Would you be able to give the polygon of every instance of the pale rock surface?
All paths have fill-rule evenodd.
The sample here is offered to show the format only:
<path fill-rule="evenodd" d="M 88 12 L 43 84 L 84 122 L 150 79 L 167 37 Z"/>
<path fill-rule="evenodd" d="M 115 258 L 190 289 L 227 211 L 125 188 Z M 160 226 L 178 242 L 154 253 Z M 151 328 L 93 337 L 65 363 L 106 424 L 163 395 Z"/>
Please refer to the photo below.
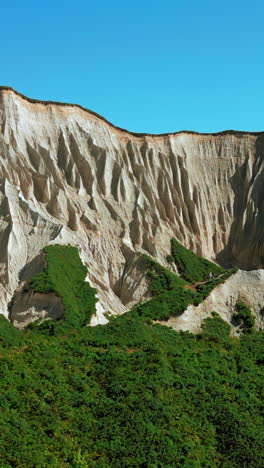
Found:
<path fill-rule="evenodd" d="M 77 106 L 31 101 L 10 89 L 0 87 L 0 312 L 8 316 L 8 305 L 18 285 L 21 270 L 36 257 L 45 245 L 52 243 L 77 245 L 87 267 L 92 286 L 96 287 L 101 307 L 96 323 L 103 322 L 103 311 L 116 314 L 124 312 L 135 303 L 148 298 L 147 283 L 137 252 L 146 252 L 165 265 L 165 256 L 170 253 L 170 239 L 174 237 L 198 254 L 227 266 L 234 265 L 244 269 L 258 269 L 264 267 L 263 218 L 263 133 L 254 134 L 230 131 L 212 135 L 183 132 L 156 136 L 130 133 L 114 126 L 99 116 Z"/>

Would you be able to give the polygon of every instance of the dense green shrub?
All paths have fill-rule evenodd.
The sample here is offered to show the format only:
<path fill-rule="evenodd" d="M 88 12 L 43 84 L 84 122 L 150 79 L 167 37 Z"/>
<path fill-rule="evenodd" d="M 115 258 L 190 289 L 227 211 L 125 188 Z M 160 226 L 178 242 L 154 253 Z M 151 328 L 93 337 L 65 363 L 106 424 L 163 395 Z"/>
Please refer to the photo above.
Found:
<path fill-rule="evenodd" d="M 22 342 L 22 336 L 20 332 L 2 315 L 0 315 L 0 346 L 3 348 L 9 347 L 13 345 L 14 343 L 19 346 Z"/>
<path fill-rule="evenodd" d="M 174 261 L 174 259 L 172 255 L 168 255 L 166 258 L 167 262 L 169 263 L 173 263 Z"/>
<path fill-rule="evenodd" d="M 134 308 L 132 312 L 154 320 L 165 320 L 173 316 L 183 313 L 190 303 L 197 305 L 202 301 L 202 296 L 195 291 L 186 288 L 189 283 L 167 269 L 151 258 L 143 254 L 144 263 L 147 268 L 147 276 L 150 281 L 150 289 L 154 297 L 144 303 L 142 303 Z"/>
<path fill-rule="evenodd" d="M 243 335 L 240 340 L 228 337 L 228 325 L 216 316 L 207 320 L 199 337 L 187 332 L 177 332 L 166 327 L 148 324 L 145 319 L 129 312 L 123 316 L 113 319 L 106 326 L 84 327 L 64 335 L 47 337 L 41 334 L 39 329 L 27 330 L 19 334 L 27 347 L 15 353 L 21 344 L 15 333 L 12 341 L 3 347 L 0 341 L 0 374 L 1 388 L 0 411 L 0 467 L 17 468 L 98 468 L 163 467 L 252 468 L 264 466 L 263 381 L 264 376 L 263 359 L 264 334 L 259 332 Z M 0 330 L 8 329 L 6 322 L 0 322 Z"/>
<path fill-rule="evenodd" d="M 224 283 L 229 277 L 237 271 L 237 269 L 231 269 L 229 270 L 225 270 L 225 272 L 221 274 L 218 278 L 214 278 L 205 282 L 205 283 L 197 285 L 197 291 L 202 295 L 203 299 L 207 297 L 214 288 L 220 284 Z"/>
<path fill-rule="evenodd" d="M 235 326 L 240 326 L 241 330 L 245 333 L 251 332 L 254 327 L 255 323 L 255 318 L 254 318 L 250 309 L 247 305 L 242 302 L 237 302 L 236 307 L 236 313 L 234 314 L 233 315 L 232 319 Z"/>
<path fill-rule="evenodd" d="M 60 296 L 65 309 L 63 322 L 55 324 L 51 322 L 46 322 L 41 326 L 43 330 L 47 330 L 51 331 L 58 330 L 61 323 L 64 329 L 68 325 L 76 327 L 82 326 L 83 324 L 88 323 L 91 316 L 95 311 L 96 297 L 95 298 L 96 291 L 85 281 L 87 274 L 87 268 L 83 265 L 76 247 L 60 245 L 50 245 L 44 249 L 46 264 L 44 271 L 34 277 L 29 281 L 28 286 L 35 291 L 42 293 L 53 292 Z"/>
<path fill-rule="evenodd" d="M 42 291 L 54 291 L 65 300 L 65 317 L 56 323 L 47 322 L 41 326 L 19 332 L 6 320 L 0 317 L 0 376 L 1 388 L 0 411 L 0 468 L 130 468 L 134 467 L 217 468 L 254 468 L 264 466 L 263 382 L 264 376 L 263 357 L 264 333 L 255 331 L 244 304 L 237 305 L 240 323 L 251 327 L 252 333 L 242 334 L 240 339 L 229 337 L 230 326 L 215 313 L 204 322 L 201 333 L 196 336 L 188 332 L 177 332 L 169 328 L 153 324 L 149 318 L 167 318 L 184 310 L 188 304 L 202 300 L 202 294 L 186 287 L 155 262 L 150 262 L 150 280 L 156 284 L 152 290 L 156 294 L 150 301 L 139 305 L 123 316 L 111 319 L 107 325 L 94 327 L 83 326 L 95 301 L 93 289 L 90 297 L 82 287 L 86 272 L 76 250 L 55 247 L 45 249 L 47 265 L 43 275 L 33 279 L 30 286 Z M 63 323 L 67 324 L 67 333 L 62 334 Z M 53 330 L 49 337 L 44 333 Z"/>
<path fill-rule="evenodd" d="M 205 272 L 207 268 L 211 265 L 210 270 L 212 272 L 214 266 L 216 274 L 216 270 L 221 276 L 206 281 L 202 284 L 197 285 L 196 291 L 187 288 L 191 284 L 182 278 L 168 270 L 148 256 L 143 255 L 144 262 L 147 269 L 147 276 L 150 281 L 150 290 L 155 297 L 133 309 L 141 315 L 150 318 L 161 320 L 167 319 L 171 316 L 179 315 L 187 308 L 189 304 L 199 305 L 209 294 L 216 286 L 223 282 L 231 275 L 238 270 L 235 269 L 225 270 L 212 263 L 197 256 L 183 247 L 173 239 L 172 246 L 178 245 L 179 249 L 188 254 L 186 258 L 191 258 L 191 263 L 188 263 L 188 269 L 193 265 L 200 264 L 200 275 L 202 270 L 207 279 Z"/>
<path fill-rule="evenodd" d="M 214 275 L 218 276 L 226 270 L 217 265 L 205 259 L 200 257 L 195 254 L 190 250 L 182 246 L 176 239 L 171 239 L 171 256 L 172 256 L 180 274 L 186 281 L 193 283 L 208 280 L 210 272 Z"/>
<path fill-rule="evenodd" d="M 173 316 L 181 314 L 189 306 L 187 305 L 195 303 L 197 304 L 201 302 L 201 298 L 195 291 L 181 287 L 177 287 L 172 290 L 163 292 L 156 297 L 153 298 L 137 306 L 132 310 L 141 316 L 147 317 L 156 320 L 165 320 Z"/>
<path fill-rule="evenodd" d="M 202 325 L 202 335 L 201 333 L 202 338 L 207 340 L 210 341 L 218 341 L 225 340 L 227 339 L 229 335 L 231 330 L 231 326 L 220 317 L 218 313 L 212 312 L 212 317 L 207 317 L 209 318 L 205 319 Z"/>
<path fill-rule="evenodd" d="M 151 288 L 151 292 L 156 295 L 161 293 L 175 288 L 180 286 L 184 286 L 189 283 L 184 280 L 164 267 L 163 266 L 146 255 L 143 255 L 144 262 L 147 269 L 147 276 L 150 280 Z"/>

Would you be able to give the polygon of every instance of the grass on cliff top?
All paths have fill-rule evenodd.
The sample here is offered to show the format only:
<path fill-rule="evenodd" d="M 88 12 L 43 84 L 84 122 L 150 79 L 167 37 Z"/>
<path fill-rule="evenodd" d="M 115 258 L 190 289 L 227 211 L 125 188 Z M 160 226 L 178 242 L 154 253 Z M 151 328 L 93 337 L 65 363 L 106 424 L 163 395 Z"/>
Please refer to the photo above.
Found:
<path fill-rule="evenodd" d="M 59 245 L 51 245 L 44 248 L 46 262 L 46 266 L 44 270 L 29 281 L 28 287 L 39 293 L 47 293 L 52 292 L 60 297 L 64 307 L 64 315 L 63 320 L 60 319 L 57 324 L 52 321 L 45 322 L 40 326 L 43 328 L 58 328 L 58 325 L 63 324 L 64 328 L 68 326 L 78 327 L 88 323 L 92 315 L 96 309 L 96 291 L 85 279 L 87 275 L 87 268 L 83 265 L 76 247 Z"/>

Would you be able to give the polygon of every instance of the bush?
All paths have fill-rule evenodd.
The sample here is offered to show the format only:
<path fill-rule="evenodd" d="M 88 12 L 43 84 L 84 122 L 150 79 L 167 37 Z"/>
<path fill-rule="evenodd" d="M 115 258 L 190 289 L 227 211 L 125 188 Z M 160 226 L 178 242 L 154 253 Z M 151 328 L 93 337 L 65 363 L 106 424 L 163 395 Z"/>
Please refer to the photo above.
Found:
<path fill-rule="evenodd" d="M 201 284 L 197 286 L 197 291 L 202 295 L 203 299 L 207 297 L 214 288 L 220 284 L 224 283 L 229 277 L 237 271 L 237 269 L 232 269 L 228 270 L 224 270 L 226 271 L 218 278 L 206 281 L 204 284 Z"/>
<path fill-rule="evenodd" d="M 196 272 L 186 275 L 184 279 L 173 273 L 146 255 L 142 255 L 147 271 L 147 276 L 150 281 L 150 290 L 155 297 L 133 309 L 133 310 L 146 317 L 158 320 L 164 320 L 181 313 L 191 304 L 197 306 L 203 301 L 216 286 L 223 282 L 232 274 L 238 270 L 234 269 L 226 270 L 208 261 L 197 256 L 187 249 L 182 246 L 174 239 L 172 239 L 172 252 L 177 248 L 180 253 L 181 260 L 187 265 L 187 270 L 191 268 L 196 268 Z M 203 284 L 198 285 L 196 291 L 186 288 L 189 284 L 186 279 L 187 277 L 193 281 L 196 273 L 200 279 L 202 274 L 207 279 L 208 275 L 211 270 L 222 274 L 218 277 L 207 281 Z"/>
<path fill-rule="evenodd" d="M 223 320 L 216 312 L 212 312 L 212 317 L 209 317 L 204 320 L 202 326 L 202 332 L 200 336 L 204 339 L 208 341 L 218 341 L 227 339 L 230 333 L 231 327 L 228 323 Z"/>
<path fill-rule="evenodd" d="M 250 309 L 247 305 L 242 302 L 237 302 L 236 307 L 236 311 L 237 311 L 232 317 L 233 324 L 236 326 L 239 326 L 241 330 L 245 333 L 251 332 L 254 327 L 255 323 L 255 318 L 254 318 Z"/>
<path fill-rule="evenodd" d="M 12 342 L 7 337 L 7 349 L 0 349 L 1 410 L 0 427 L 0 466 L 4 468 L 84 468 L 181 467 L 228 468 L 252 468 L 264 466 L 263 380 L 264 376 L 263 356 L 264 334 L 260 332 L 243 335 L 240 340 L 228 337 L 228 325 L 217 316 L 207 319 L 200 339 L 188 332 L 177 332 L 167 327 L 147 323 L 146 319 L 129 312 L 112 320 L 105 326 L 83 327 L 76 332 L 47 338 L 37 329 L 14 333 Z M 21 346 L 18 335 L 22 336 L 27 348 Z"/>
<path fill-rule="evenodd" d="M 152 294 L 157 295 L 163 292 L 174 289 L 174 288 L 188 284 L 186 281 L 170 271 L 151 258 L 146 255 L 143 255 L 144 262 L 147 269 L 147 276 L 150 280 L 151 286 L 151 290 Z"/>
<path fill-rule="evenodd" d="M 137 306 L 131 312 L 136 312 L 139 316 L 142 316 L 150 318 L 154 320 L 164 320 L 168 319 L 172 316 L 178 315 L 184 312 L 184 310 L 189 306 L 187 305 L 195 303 L 200 303 L 201 298 L 195 291 L 181 287 L 177 287 L 172 290 L 163 292 L 157 296 L 144 303 Z"/>
<path fill-rule="evenodd" d="M 167 262 L 169 263 L 173 263 L 174 261 L 174 259 L 172 255 L 168 255 L 166 258 Z"/>
<path fill-rule="evenodd" d="M 202 300 L 202 295 L 190 289 L 174 284 L 171 276 L 155 264 L 153 269 L 165 279 L 162 287 L 169 288 L 146 303 L 123 315 L 113 319 L 105 326 L 76 328 L 74 316 L 81 325 L 87 309 L 78 304 L 87 304 L 86 291 L 82 289 L 86 271 L 80 261 L 78 251 L 55 247 L 46 249 L 47 266 L 43 276 L 31 282 L 43 290 L 48 287 L 60 292 L 71 309 L 66 309 L 69 321 L 60 320 L 60 332 L 64 322 L 68 327 L 68 334 L 58 334 L 57 323 L 45 322 L 46 331 L 56 336 L 43 336 L 43 328 L 25 329 L 22 334 L 4 319 L 0 320 L 0 375 L 1 385 L 0 452 L 1 468 L 34 468 L 39 467 L 90 468 L 163 467 L 252 468 L 264 466 L 263 381 L 263 356 L 264 334 L 260 332 L 243 334 L 239 340 L 229 337 L 230 326 L 215 313 L 204 321 L 201 334 L 196 336 L 188 332 L 180 332 L 152 323 L 152 318 L 165 318 L 182 312 L 189 304 Z M 248 315 L 243 312 L 243 323 L 249 324 Z M 66 293 L 62 286 L 62 280 L 66 286 Z"/>
<path fill-rule="evenodd" d="M 20 345 L 22 342 L 22 336 L 20 332 L 2 315 L 0 315 L 0 346 L 4 348 L 16 343 Z"/>
<path fill-rule="evenodd" d="M 198 256 L 188 249 L 182 246 L 176 239 L 171 239 L 171 254 L 177 267 L 179 272 L 184 279 L 189 282 L 193 283 L 206 280 L 209 276 L 210 271 L 214 275 L 219 275 L 225 271 L 224 269 L 210 261 Z"/>

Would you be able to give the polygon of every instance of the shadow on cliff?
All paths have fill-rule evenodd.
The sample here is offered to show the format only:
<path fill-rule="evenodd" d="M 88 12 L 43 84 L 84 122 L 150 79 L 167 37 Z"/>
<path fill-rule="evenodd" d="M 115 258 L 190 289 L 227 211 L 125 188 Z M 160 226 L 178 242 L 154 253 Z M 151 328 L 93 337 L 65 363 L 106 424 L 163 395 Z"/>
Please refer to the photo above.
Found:
<path fill-rule="evenodd" d="M 241 166 L 237 163 L 235 173 L 229 180 L 232 189 L 235 195 L 233 206 L 233 220 L 227 244 L 223 250 L 217 255 L 216 259 L 219 264 L 227 268 L 236 267 L 246 270 L 263 268 L 264 264 L 264 250 L 263 246 L 264 236 L 264 218 L 263 214 L 264 200 L 264 191 L 263 170 L 262 165 L 264 157 L 264 136 L 262 135 L 256 140 L 255 149 L 255 159 L 252 168 L 252 175 L 248 177 L 249 163 L 249 155 Z"/>
<path fill-rule="evenodd" d="M 45 259 L 45 253 L 41 252 L 22 268 L 19 273 L 19 281 L 27 281 L 33 277 L 34 276 L 42 272 L 46 264 Z"/>

